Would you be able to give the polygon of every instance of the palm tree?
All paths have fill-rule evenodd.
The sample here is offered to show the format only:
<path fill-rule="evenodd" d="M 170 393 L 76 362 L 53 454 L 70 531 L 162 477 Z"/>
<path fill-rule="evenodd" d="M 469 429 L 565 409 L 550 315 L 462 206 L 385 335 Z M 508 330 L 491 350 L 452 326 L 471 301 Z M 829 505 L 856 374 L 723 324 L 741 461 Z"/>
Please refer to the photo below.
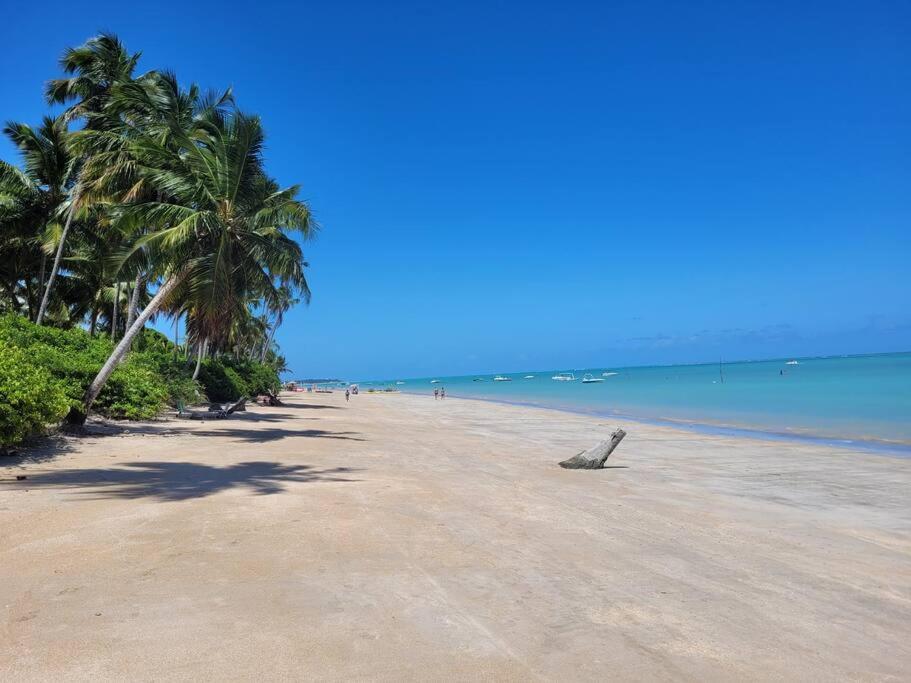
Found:
<path fill-rule="evenodd" d="M 116 124 L 106 118 L 106 106 L 114 88 L 118 85 L 131 80 L 140 54 L 130 54 L 114 34 L 102 34 L 89 40 L 80 47 L 67 49 L 61 59 L 61 67 L 71 77 L 51 80 L 46 87 L 46 97 L 49 103 L 74 103 L 64 112 L 64 120 L 83 119 L 87 130 L 102 130 Z M 45 288 L 36 321 L 40 325 L 44 317 L 59 268 L 65 244 L 73 219 L 80 207 L 82 195 L 82 184 L 77 177 L 69 199 L 69 209 L 58 244 L 51 273 Z"/>
<path fill-rule="evenodd" d="M 74 158 L 69 149 L 67 125 L 62 117 L 55 118 L 45 117 L 40 127 L 34 129 L 23 123 L 8 122 L 3 132 L 19 150 L 23 161 L 22 169 L 0 160 L 0 257 L 1 281 L 11 289 L 10 294 L 17 302 L 16 286 L 20 278 L 24 280 L 25 302 L 30 319 L 35 317 L 35 297 L 40 296 L 44 283 L 47 252 L 42 248 L 47 236 L 53 233 L 56 220 L 74 180 Z M 32 282 L 38 271 L 33 290 Z"/>
<path fill-rule="evenodd" d="M 115 208 L 115 225 L 126 233 L 139 235 L 121 260 L 144 248 L 167 274 L 164 283 L 121 340 L 85 393 L 82 411 L 73 411 L 68 419 L 81 424 L 114 368 L 122 361 L 133 338 L 153 313 L 182 286 L 195 307 L 195 314 L 205 329 L 222 332 L 251 292 L 272 290 L 276 278 L 298 287 L 303 281 L 304 261 L 300 246 L 287 232 L 296 231 L 308 239 L 316 229 L 306 204 L 296 198 L 298 186 L 281 189 L 264 174 L 262 156 L 264 135 L 258 118 L 210 107 L 187 128 L 182 121 L 171 119 L 168 139 L 153 135 L 139 135 L 126 141 L 123 154 L 132 159 L 138 177 L 164 199 L 147 199 Z"/>
<path fill-rule="evenodd" d="M 273 342 L 275 333 L 283 321 L 284 314 L 292 307 L 300 303 L 300 299 L 293 297 L 293 290 L 286 284 L 282 283 L 275 291 L 275 296 L 266 299 L 267 306 L 274 315 L 274 320 L 270 328 L 269 334 L 267 342 L 263 345 L 259 359 L 261 363 L 265 361 L 267 353 L 271 349 Z M 309 304 L 311 294 L 305 279 L 301 288 L 301 292 L 305 301 Z"/>

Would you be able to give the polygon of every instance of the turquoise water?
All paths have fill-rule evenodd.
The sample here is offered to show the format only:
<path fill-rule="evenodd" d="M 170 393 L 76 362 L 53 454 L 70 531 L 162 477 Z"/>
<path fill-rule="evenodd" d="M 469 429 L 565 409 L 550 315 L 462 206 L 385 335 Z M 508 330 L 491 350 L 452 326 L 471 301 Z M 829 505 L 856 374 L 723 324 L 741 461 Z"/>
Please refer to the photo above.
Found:
<path fill-rule="evenodd" d="M 841 357 L 799 358 L 797 366 L 785 364 L 788 359 L 718 364 L 639 367 L 572 368 L 504 373 L 512 382 L 493 382 L 493 375 L 423 378 L 395 378 L 384 382 L 362 383 L 365 388 L 373 384 L 392 386 L 407 392 L 432 394 L 434 387 L 444 386 L 449 396 L 479 398 L 544 406 L 600 414 L 755 430 L 777 434 L 817 437 L 826 439 L 889 442 L 911 447 L 911 353 Z M 585 372 L 600 378 L 604 372 L 616 372 L 595 385 L 580 382 Z M 575 372 L 576 382 L 557 382 L 550 378 L 558 372 Z M 440 384 L 431 384 L 430 379 L 440 379 Z"/>

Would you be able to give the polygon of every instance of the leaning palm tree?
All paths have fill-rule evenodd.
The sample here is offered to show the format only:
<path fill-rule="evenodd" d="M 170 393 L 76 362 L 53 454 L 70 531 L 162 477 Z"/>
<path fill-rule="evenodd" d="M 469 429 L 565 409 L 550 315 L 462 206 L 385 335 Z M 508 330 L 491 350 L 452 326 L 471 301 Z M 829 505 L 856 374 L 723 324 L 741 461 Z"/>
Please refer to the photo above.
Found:
<path fill-rule="evenodd" d="M 306 204 L 296 198 L 298 186 L 281 189 L 264 174 L 262 155 L 264 135 L 258 118 L 239 113 L 210 109 L 187 130 L 174 120 L 168 141 L 158 136 L 139 136 L 128 141 L 126 153 L 134 160 L 137 174 L 166 200 L 144 200 L 115 209 L 115 225 L 126 234 L 139 234 L 121 260 L 144 248 L 165 273 L 165 280 L 148 305 L 134 321 L 86 391 L 81 411 L 72 411 L 68 421 L 82 423 L 106 381 L 125 356 L 133 338 L 151 316 L 181 288 L 185 289 L 206 329 L 218 330 L 229 324 L 231 316 L 250 291 L 266 291 L 277 278 L 298 286 L 303 280 L 304 259 L 300 246 L 288 233 L 294 231 L 309 239 L 316 227 Z"/>
<path fill-rule="evenodd" d="M 46 86 L 46 98 L 50 104 L 71 104 L 64 113 L 64 120 L 83 119 L 87 130 L 102 130 L 117 124 L 107 117 L 106 106 L 115 87 L 132 79 L 140 54 L 130 54 L 114 34 L 102 34 L 89 40 L 80 47 L 66 49 L 60 63 L 63 69 L 70 77 L 51 80 Z M 65 243 L 75 215 L 82 206 L 82 184 L 77 177 L 70 194 L 67 215 L 58 243 L 50 276 L 46 285 L 35 323 L 40 325 L 45 315 L 63 254 Z"/>

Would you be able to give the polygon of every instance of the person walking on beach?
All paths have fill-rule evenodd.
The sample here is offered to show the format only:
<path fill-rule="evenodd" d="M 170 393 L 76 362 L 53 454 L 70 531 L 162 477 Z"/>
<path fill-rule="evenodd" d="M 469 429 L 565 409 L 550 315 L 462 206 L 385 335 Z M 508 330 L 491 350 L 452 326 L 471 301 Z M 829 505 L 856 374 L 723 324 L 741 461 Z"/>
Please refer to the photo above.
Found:
<path fill-rule="evenodd" d="M 437 400 L 439 396 L 439 390 L 438 388 L 434 388 L 434 396 L 435 400 Z"/>
<path fill-rule="evenodd" d="M 443 387 L 441 387 L 440 392 L 440 396 L 441 400 L 445 399 L 445 388 Z"/>
<path fill-rule="evenodd" d="M 348 402 L 350 397 L 350 391 L 347 387 L 345 393 L 346 402 Z"/>

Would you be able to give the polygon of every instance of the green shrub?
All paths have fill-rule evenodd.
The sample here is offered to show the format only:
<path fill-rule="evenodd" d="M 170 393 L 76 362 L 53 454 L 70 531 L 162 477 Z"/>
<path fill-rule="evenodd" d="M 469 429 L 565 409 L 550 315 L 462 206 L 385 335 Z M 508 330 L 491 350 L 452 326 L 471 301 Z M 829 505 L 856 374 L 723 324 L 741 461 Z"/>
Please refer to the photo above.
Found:
<path fill-rule="evenodd" d="M 244 381 L 247 386 L 249 395 L 253 396 L 270 392 L 277 392 L 280 387 L 280 380 L 277 373 L 269 366 L 256 362 L 243 362 L 245 363 L 234 364 L 234 368 Z"/>
<path fill-rule="evenodd" d="M 163 407 L 168 397 L 167 386 L 161 377 L 149 369 L 139 366 L 134 363 L 126 362 L 116 369 L 106 383 L 97 399 L 93 409 L 112 418 L 121 419 L 147 419 L 155 417 Z"/>
<path fill-rule="evenodd" d="M 0 446 L 7 446 L 18 442 L 31 434 L 40 432 L 49 424 L 57 422 L 68 412 L 69 404 L 63 388 L 46 369 L 35 364 L 26 353 L 0 341 Z"/>
<path fill-rule="evenodd" d="M 5 421 L 0 426 L 5 438 L 17 439 L 58 419 L 70 408 L 79 408 L 85 391 L 114 348 L 113 342 L 106 336 L 93 337 L 80 327 L 66 330 L 36 325 L 19 315 L 0 315 L 0 353 L 8 349 L 3 382 L 11 384 L 9 388 L 0 383 L 0 408 L 10 404 L 3 392 L 12 390 L 12 379 L 16 380 L 16 399 L 24 402 L 21 411 L 3 412 Z M 109 417 L 121 419 L 147 419 L 155 416 L 167 402 L 196 402 L 205 393 L 209 400 L 221 402 L 278 390 L 280 382 L 277 372 L 268 365 L 224 356 L 204 360 L 198 382 L 192 379 L 194 361 L 174 354 L 174 347 L 164 334 L 146 329 L 138 337 L 124 363 L 111 375 L 93 406 L 93 411 Z M 29 404 L 32 395 L 20 387 L 19 376 L 28 378 L 29 386 L 41 387 L 42 405 Z M 20 365 L 26 359 L 31 373 L 20 373 L 12 367 Z"/>
<path fill-rule="evenodd" d="M 235 400 L 241 396 L 249 394 L 248 387 L 238 372 L 233 368 L 215 359 L 206 359 L 202 364 L 199 375 L 199 379 L 209 400 L 218 402 Z"/>
<path fill-rule="evenodd" d="M 163 335 L 148 329 L 143 335 L 148 351 L 132 351 L 125 362 L 112 374 L 92 408 L 95 412 L 113 418 L 143 419 L 152 417 L 169 401 L 196 401 L 200 395 L 199 385 L 191 379 L 186 363 L 175 359 Z M 92 337 L 84 330 L 77 328 L 65 330 L 36 325 L 18 315 L 0 316 L 0 344 L 24 350 L 33 365 L 47 370 L 62 388 L 70 407 L 79 407 L 86 389 L 114 348 L 114 344 L 106 337 Z"/>

